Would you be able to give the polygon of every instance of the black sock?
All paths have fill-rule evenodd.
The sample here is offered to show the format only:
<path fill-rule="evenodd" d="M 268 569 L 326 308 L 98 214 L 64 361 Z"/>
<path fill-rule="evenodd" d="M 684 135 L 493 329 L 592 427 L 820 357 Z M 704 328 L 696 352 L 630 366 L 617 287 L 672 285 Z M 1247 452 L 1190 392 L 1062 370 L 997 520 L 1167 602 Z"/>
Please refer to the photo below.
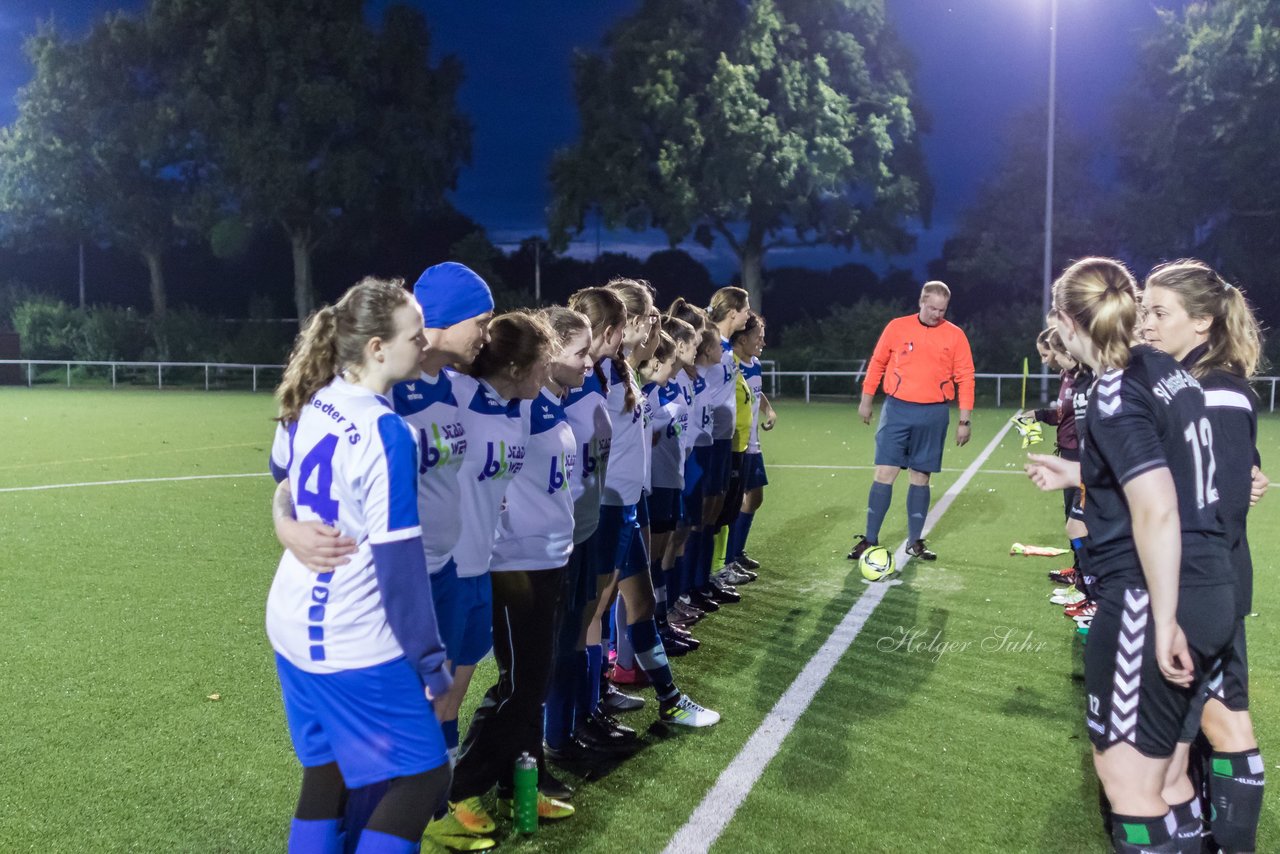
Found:
<path fill-rule="evenodd" d="M 1195 797 L 1184 803 L 1172 805 L 1170 809 L 1176 825 L 1173 835 L 1181 850 L 1191 854 L 1199 854 L 1205 827 L 1199 799 Z"/>
<path fill-rule="evenodd" d="M 1210 764 L 1211 771 L 1209 784 L 1212 809 L 1210 829 L 1214 842 L 1226 852 L 1253 852 L 1256 846 L 1256 833 L 1262 806 L 1264 786 L 1264 764 L 1259 751 L 1255 749 L 1250 751 L 1226 753 L 1213 752 Z"/>
<path fill-rule="evenodd" d="M 1180 850 L 1172 836 L 1174 828 L 1174 820 L 1171 812 L 1158 817 L 1136 817 L 1113 814 L 1112 835 L 1113 849 L 1119 854 L 1180 854 Z"/>

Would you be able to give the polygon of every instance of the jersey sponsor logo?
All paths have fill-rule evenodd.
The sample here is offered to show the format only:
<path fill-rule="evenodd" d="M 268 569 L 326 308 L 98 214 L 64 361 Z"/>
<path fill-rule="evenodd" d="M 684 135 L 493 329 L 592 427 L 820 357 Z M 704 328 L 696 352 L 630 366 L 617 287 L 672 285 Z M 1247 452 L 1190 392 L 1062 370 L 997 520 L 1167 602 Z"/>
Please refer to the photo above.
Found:
<path fill-rule="evenodd" d="M 503 440 L 496 444 L 492 442 L 486 442 L 486 460 L 483 468 L 476 480 L 481 481 L 514 477 L 522 469 L 525 449 L 522 445 L 507 445 Z"/>
<path fill-rule="evenodd" d="M 587 442 L 582 444 L 582 452 L 583 460 L 582 475 L 584 480 L 590 478 L 596 471 L 598 467 L 598 460 L 596 455 L 591 453 L 591 443 Z"/>
<path fill-rule="evenodd" d="M 447 465 L 465 454 L 466 442 L 463 425 L 459 423 L 451 424 L 432 424 L 430 436 L 425 429 L 420 427 L 419 431 L 423 454 L 418 473 L 422 474 L 440 465 Z"/>
<path fill-rule="evenodd" d="M 547 490 L 548 494 L 554 494 L 558 491 L 568 488 L 569 481 L 576 463 L 576 454 L 562 454 L 551 458 L 549 480 Z"/>
<path fill-rule="evenodd" d="M 1155 395 L 1167 404 L 1171 404 L 1174 396 L 1178 393 L 1189 388 L 1202 389 L 1197 380 L 1185 371 L 1179 370 L 1157 381 L 1152 390 Z"/>
<path fill-rule="evenodd" d="M 682 412 L 678 417 L 674 419 L 667 425 L 666 432 L 666 438 L 673 439 L 677 438 L 687 430 L 687 426 L 688 418 L 687 413 Z"/>

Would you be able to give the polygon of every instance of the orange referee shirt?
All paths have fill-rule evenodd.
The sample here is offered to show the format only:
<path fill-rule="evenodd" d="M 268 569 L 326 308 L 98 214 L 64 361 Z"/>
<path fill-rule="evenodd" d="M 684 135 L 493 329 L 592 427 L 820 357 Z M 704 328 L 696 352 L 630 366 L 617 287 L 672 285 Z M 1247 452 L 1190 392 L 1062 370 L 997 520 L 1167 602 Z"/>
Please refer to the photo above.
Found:
<path fill-rule="evenodd" d="M 974 367 L 969 341 L 960 328 L 946 320 L 931 328 L 920 321 L 918 313 L 889 321 L 880 337 L 868 366 L 862 393 L 874 395 L 882 380 L 885 393 L 900 400 L 921 404 L 947 402 L 955 399 L 958 387 L 959 409 L 972 411 L 974 404 Z"/>

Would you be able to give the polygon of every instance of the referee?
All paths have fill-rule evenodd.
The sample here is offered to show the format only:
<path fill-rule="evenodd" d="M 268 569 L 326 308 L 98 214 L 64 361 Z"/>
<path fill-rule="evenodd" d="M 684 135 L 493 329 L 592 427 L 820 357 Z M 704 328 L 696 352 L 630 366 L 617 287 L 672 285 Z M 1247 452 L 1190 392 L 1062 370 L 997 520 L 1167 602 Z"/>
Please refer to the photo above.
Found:
<path fill-rule="evenodd" d="M 956 443 L 964 446 L 970 439 L 970 418 L 974 403 L 974 368 L 969 342 L 961 329 L 945 319 L 951 292 L 942 281 L 929 281 L 922 288 L 918 313 L 890 320 L 878 340 L 863 383 L 859 414 L 864 423 L 870 424 L 875 393 L 882 383 L 886 397 L 876 434 L 875 472 L 869 495 L 865 534 L 858 536 L 848 558 L 857 561 L 866 549 L 877 544 L 880 529 L 891 504 L 893 485 L 901 469 L 908 469 L 910 482 L 907 499 L 909 555 L 932 562 L 938 556 L 924 546 L 923 528 L 930 504 L 930 475 L 941 470 L 942 454 L 949 423 L 949 402 L 959 395 L 959 416 Z"/>

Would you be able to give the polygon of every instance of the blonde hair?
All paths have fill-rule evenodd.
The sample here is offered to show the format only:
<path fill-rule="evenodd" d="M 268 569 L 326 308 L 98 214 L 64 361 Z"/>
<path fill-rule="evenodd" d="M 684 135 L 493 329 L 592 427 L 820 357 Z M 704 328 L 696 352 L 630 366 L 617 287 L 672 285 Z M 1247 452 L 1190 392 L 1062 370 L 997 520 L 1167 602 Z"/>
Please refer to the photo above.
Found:
<path fill-rule="evenodd" d="M 638 366 L 639 373 L 643 376 L 650 377 L 658 365 L 672 357 L 675 353 L 676 343 L 672 336 L 661 330 L 656 333 L 659 337 L 659 341 L 652 356 Z"/>
<path fill-rule="evenodd" d="M 546 320 L 527 310 L 516 310 L 495 317 L 488 326 L 489 339 L 468 369 L 471 376 L 488 380 L 500 376 L 513 380 L 521 379 L 529 369 L 539 361 L 550 357 L 558 344 L 558 335 Z"/>
<path fill-rule="evenodd" d="M 726 317 L 732 311 L 737 311 L 745 309 L 749 302 L 749 295 L 747 291 L 738 287 L 723 287 L 714 292 L 710 302 L 709 315 L 713 323 L 718 323 Z"/>
<path fill-rule="evenodd" d="M 1204 262 L 1194 259 L 1184 259 L 1157 266 L 1147 277 L 1143 287 L 1159 287 L 1175 292 L 1190 318 L 1211 318 L 1208 334 L 1208 349 L 1190 370 L 1199 379 L 1214 369 L 1221 369 L 1249 379 L 1256 374 L 1261 360 L 1261 335 L 1260 326 L 1244 294 Z"/>
<path fill-rule="evenodd" d="M 1137 326 L 1137 287 L 1133 276 L 1121 262 L 1110 258 L 1091 257 L 1074 262 L 1053 284 L 1053 303 L 1055 311 L 1072 319 L 1097 349 L 1102 368 L 1124 368 L 1128 365 L 1131 346 Z"/>
<path fill-rule="evenodd" d="M 374 338 L 389 339 L 395 334 L 394 314 L 397 309 L 413 302 L 401 279 L 388 280 L 366 277 L 347 290 L 335 305 L 323 307 L 313 314 L 295 340 L 282 380 L 275 393 L 279 408 L 278 421 L 287 425 L 297 421 L 302 409 L 313 396 L 344 370 L 358 367 L 364 362 L 366 345 Z"/>
<path fill-rule="evenodd" d="M 585 315 L 590 320 L 593 337 L 601 337 L 608 327 L 621 328 L 626 322 L 627 307 L 617 293 L 602 287 L 592 287 L 579 290 L 571 295 L 568 302 L 570 308 Z"/>
<path fill-rule="evenodd" d="M 944 282 L 937 280 L 932 280 L 927 282 L 923 285 L 920 298 L 922 301 L 928 296 L 933 295 L 937 295 L 941 296 L 949 301 L 951 297 L 951 293 L 950 289 Z"/>
<path fill-rule="evenodd" d="M 667 315 L 676 319 L 683 321 L 691 326 L 696 332 L 700 332 L 710 321 L 705 310 L 690 303 L 683 297 L 678 297 L 672 303 L 667 311 Z"/>
<path fill-rule="evenodd" d="M 679 344 L 689 344 L 697 346 L 700 332 L 688 323 L 676 317 L 669 315 L 663 315 L 660 321 L 661 331 L 671 337 Z"/>

